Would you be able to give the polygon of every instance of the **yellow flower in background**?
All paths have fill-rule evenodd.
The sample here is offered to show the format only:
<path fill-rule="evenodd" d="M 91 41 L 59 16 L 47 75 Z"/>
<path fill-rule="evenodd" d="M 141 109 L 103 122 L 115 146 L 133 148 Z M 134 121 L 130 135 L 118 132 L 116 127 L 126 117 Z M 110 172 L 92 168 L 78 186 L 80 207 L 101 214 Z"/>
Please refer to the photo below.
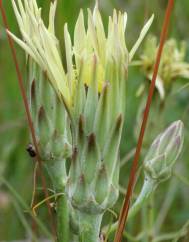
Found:
<path fill-rule="evenodd" d="M 68 109 L 71 109 L 74 105 L 77 88 L 78 79 L 82 71 L 82 82 L 87 86 L 89 86 L 94 76 L 94 64 L 96 69 L 95 72 L 97 83 L 98 91 L 101 92 L 105 83 L 107 81 L 107 70 L 109 63 L 113 61 L 119 66 L 124 66 L 126 71 L 128 68 L 128 64 L 132 59 L 135 53 L 146 34 L 153 21 L 153 15 L 144 27 L 140 35 L 138 40 L 129 53 L 126 46 L 125 38 L 125 34 L 127 22 L 127 13 L 122 13 L 114 10 L 113 17 L 109 17 L 108 32 L 106 35 L 97 3 L 92 13 L 89 9 L 88 14 L 87 28 L 85 27 L 84 20 L 84 15 L 82 9 L 79 15 L 75 28 L 73 45 L 68 30 L 67 23 L 64 27 L 64 33 L 67 68 L 63 66 L 59 43 L 55 35 L 54 24 L 55 15 L 57 4 L 57 0 L 50 4 L 49 23 L 48 29 L 45 25 L 41 16 L 41 10 L 37 5 L 36 0 L 12 0 L 12 3 L 22 36 L 22 40 L 18 38 L 13 34 L 9 33 L 12 37 L 41 68 L 47 75 L 53 87 Z"/>
<path fill-rule="evenodd" d="M 186 43 L 182 42 L 179 46 L 175 39 L 170 39 L 166 41 L 163 52 L 159 69 L 158 77 L 157 78 L 156 87 L 159 93 L 162 100 L 165 98 L 165 93 L 167 88 L 169 89 L 176 78 L 189 78 L 189 63 L 185 62 L 186 54 Z M 148 79 L 151 80 L 152 78 L 153 69 L 155 62 L 155 58 L 157 54 L 158 46 L 158 41 L 156 37 L 151 35 L 147 38 L 144 49 L 140 57 L 140 61 L 133 62 L 134 65 L 138 65 L 141 66 L 143 71 Z"/>

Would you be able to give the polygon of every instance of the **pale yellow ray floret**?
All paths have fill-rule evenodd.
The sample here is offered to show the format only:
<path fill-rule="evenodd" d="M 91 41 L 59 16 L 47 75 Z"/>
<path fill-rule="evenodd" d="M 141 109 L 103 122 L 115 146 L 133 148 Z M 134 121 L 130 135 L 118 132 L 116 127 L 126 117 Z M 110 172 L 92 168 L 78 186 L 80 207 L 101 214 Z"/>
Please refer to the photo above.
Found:
<path fill-rule="evenodd" d="M 96 3 L 93 13 L 88 9 L 88 25 L 86 29 L 84 22 L 84 15 L 82 9 L 77 20 L 74 33 L 74 42 L 73 46 L 68 28 L 66 23 L 64 27 L 64 34 L 66 54 L 67 72 L 63 66 L 60 50 L 59 42 L 56 38 L 54 24 L 57 1 L 51 2 L 49 17 L 49 25 L 47 29 L 41 17 L 41 10 L 37 5 L 36 0 L 11 0 L 17 20 L 19 25 L 23 40 L 20 39 L 13 34 L 9 32 L 11 36 L 41 68 L 41 69 L 47 73 L 49 80 L 59 96 L 62 98 L 67 107 L 74 105 L 73 101 L 76 90 L 75 86 L 82 63 L 83 63 L 83 75 L 82 79 L 85 84 L 90 85 L 93 75 L 93 69 L 94 55 L 97 61 L 96 70 L 96 75 L 98 82 L 98 90 L 101 91 L 105 81 L 106 68 L 110 60 L 113 59 L 117 63 L 124 64 L 127 70 L 128 61 L 131 61 L 136 51 L 144 38 L 152 23 L 154 16 L 151 17 L 142 30 L 138 40 L 129 53 L 126 46 L 125 35 L 127 20 L 127 13 L 122 13 L 114 10 L 113 17 L 109 17 L 108 33 L 106 35 L 100 12 Z"/>

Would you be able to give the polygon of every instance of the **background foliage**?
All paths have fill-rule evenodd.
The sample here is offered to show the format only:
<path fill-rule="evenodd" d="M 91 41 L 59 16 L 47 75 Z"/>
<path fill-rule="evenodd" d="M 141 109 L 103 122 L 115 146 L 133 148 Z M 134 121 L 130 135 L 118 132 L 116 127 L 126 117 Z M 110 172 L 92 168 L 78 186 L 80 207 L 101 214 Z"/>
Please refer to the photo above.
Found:
<path fill-rule="evenodd" d="M 168 96 L 164 105 L 160 108 L 158 101 L 158 94 L 155 95 L 153 106 L 151 113 L 150 120 L 151 124 L 146 135 L 143 151 L 144 154 L 152 141 L 158 133 L 172 121 L 181 118 L 185 125 L 185 142 L 184 149 L 177 164 L 172 178 L 158 188 L 151 202 L 153 206 L 153 218 L 148 218 L 141 220 L 141 223 L 135 222 L 140 220 L 141 215 L 137 215 L 129 224 L 128 228 L 130 233 L 134 235 L 141 231 L 141 225 L 143 231 L 148 230 L 151 226 L 156 225 L 156 229 L 160 228 L 160 233 L 167 233 L 179 230 L 189 219 L 189 205 L 188 201 L 189 195 L 189 161 L 188 156 L 189 138 L 188 134 L 189 130 L 189 86 L 178 92 L 179 88 L 186 84 L 189 80 L 175 80 L 171 92 Z M 34 164 L 25 151 L 29 140 L 28 130 L 21 98 L 17 83 L 15 71 L 6 38 L 1 19 L 0 20 L 0 155 L 0 176 L 5 177 L 23 199 L 29 205 L 31 201 L 32 191 L 32 184 Z M 107 17 L 111 14 L 113 8 L 124 10 L 128 11 L 128 25 L 127 34 L 128 48 L 130 48 L 136 39 L 145 20 L 153 13 L 155 13 L 155 20 L 150 32 L 159 36 L 162 24 L 163 16 L 167 1 L 163 0 L 154 1 L 144 0 L 108 0 L 104 1 L 100 1 L 100 7 L 103 13 L 104 21 L 107 21 Z M 16 198 L 0 181 L 0 241 L 7 241 L 26 238 L 28 232 L 21 222 L 24 215 L 31 225 L 31 219 L 27 212 L 20 207 Z M 142 72 L 136 67 L 130 67 L 128 83 L 126 121 L 124 136 L 122 142 L 121 156 L 124 157 L 136 146 L 137 120 L 137 114 L 143 98 L 135 95 L 141 82 L 146 82 Z M 93 9 L 94 1 L 90 0 L 76 0 L 70 1 L 58 0 L 59 4 L 57 16 L 57 34 L 63 46 L 63 23 L 69 22 L 69 29 L 73 32 L 75 22 L 81 7 L 85 9 L 89 7 Z M 179 41 L 184 40 L 189 44 L 189 31 L 188 27 L 189 15 L 189 0 L 183 0 L 181 1 L 175 1 L 175 8 L 173 16 L 169 35 L 175 38 Z M 13 32 L 19 34 L 19 32 L 11 6 L 11 0 L 3 0 L 8 18 L 10 27 Z M 122 187 L 126 187 L 130 164 L 132 159 L 129 159 L 127 163 L 122 167 L 120 181 Z M 18 47 L 17 50 L 19 60 L 23 75 L 25 77 L 25 65 L 24 54 Z M 39 4 L 44 8 L 44 17 L 47 17 L 49 6 L 49 1 L 45 0 L 38 0 Z M 46 224 L 46 209 L 43 205 L 39 210 L 39 214 Z M 122 202 L 122 194 L 114 210 L 118 213 Z M 37 200 L 39 201 L 43 198 L 42 194 L 39 189 Z M 189 227 L 188 234 L 183 241 L 189 241 Z M 140 181 L 136 188 L 136 194 L 140 187 Z M 148 211 L 149 207 L 146 207 L 143 212 Z M 109 220 L 110 215 L 108 214 L 106 220 Z M 144 241 L 151 241 L 149 237 Z"/>

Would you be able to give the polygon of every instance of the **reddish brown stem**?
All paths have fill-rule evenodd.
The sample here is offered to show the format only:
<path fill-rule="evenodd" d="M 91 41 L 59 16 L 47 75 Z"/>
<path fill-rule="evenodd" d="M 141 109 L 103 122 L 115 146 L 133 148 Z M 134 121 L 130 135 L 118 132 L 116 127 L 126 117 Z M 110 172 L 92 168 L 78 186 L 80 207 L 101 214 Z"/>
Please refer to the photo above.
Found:
<path fill-rule="evenodd" d="M 149 91 L 148 99 L 147 100 L 145 109 L 142 123 L 139 137 L 137 145 L 136 151 L 132 165 L 127 191 L 122 208 L 120 214 L 119 219 L 118 226 L 115 237 L 114 242 L 120 242 L 122 238 L 123 234 L 123 232 L 126 222 L 128 214 L 130 203 L 135 182 L 137 169 L 138 167 L 138 163 L 142 146 L 144 136 L 146 128 L 147 122 L 149 116 L 150 108 L 154 91 L 155 87 L 156 80 L 159 68 L 159 66 L 163 49 L 167 34 L 170 21 L 170 19 L 174 4 L 174 0 L 169 0 L 168 5 L 166 11 L 165 17 L 162 30 L 160 39 L 160 43 L 156 59 L 152 80 Z"/>
<path fill-rule="evenodd" d="M 46 199 L 48 196 L 48 191 L 47 189 L 45 176 L 43 174 L 42 160 L 41 160 L 39 152 L 38 145 L 32 120 L 30 112 L 26 94 L 24 86 L 24 84 L 21 72 L 19 66 L 15 49 L 13 41 L 9 34 L 7 33 L 8 42 L 10 47 L 13 59 L 15 66 L 18 79 L 18 82 L 22 97 L 24 105 L 27 118 L 28 124 L 31 134 L 36 153 L 36 161 L 38 162 L 39 168 L 39 174 L 41 178 L 43 189 L 45 197 Z M 3 6 L 2 1 L 3 0 L 0 0 L 0 9 L 4 25 L 6 30 L 9 30 L 9 28 L 7 20 L 6 13 Z M 49 201 L 47 199 L 46 203 L 48 208 L 48 211 L 50 218 L 53 235 L 55 236 L 56 234 L 55 226 L 53 221 L 53 217 Z"/>

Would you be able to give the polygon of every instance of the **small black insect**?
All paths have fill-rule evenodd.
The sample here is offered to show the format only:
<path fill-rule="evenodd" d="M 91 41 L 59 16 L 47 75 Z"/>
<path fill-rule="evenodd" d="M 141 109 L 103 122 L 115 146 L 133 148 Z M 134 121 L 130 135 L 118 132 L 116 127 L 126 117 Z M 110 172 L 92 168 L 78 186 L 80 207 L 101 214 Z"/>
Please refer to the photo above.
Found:
<path fill-rule="evenodd" d="M 32 158 L 36 156 L 36 152 L 34 146 L 31 144 L 29 144 L 27 148 L 28 149 L 26 149 L 30 156 L 31 158 L 32 156 Z"/>

